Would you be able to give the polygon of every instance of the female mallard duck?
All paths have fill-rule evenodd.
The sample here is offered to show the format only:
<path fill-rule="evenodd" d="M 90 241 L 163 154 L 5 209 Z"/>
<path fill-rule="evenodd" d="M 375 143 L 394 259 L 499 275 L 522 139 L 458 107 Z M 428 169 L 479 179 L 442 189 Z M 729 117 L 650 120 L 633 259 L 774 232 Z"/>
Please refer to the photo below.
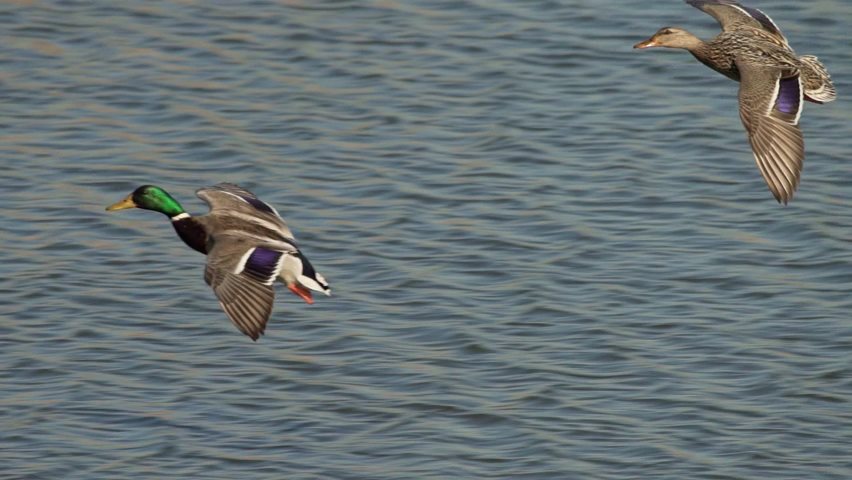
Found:
<path fill-rule="evenodd" d="M 293 235 L 276 210 L 250 192 L 234 184 L 222 183 L 214 186 L 197 190 L 196 194 L 210 206 L 210 213 L 202 216 L 190 216 L 167 192 L 156 186 L 146 185 L 138 188 L 124 199 L 106 208 L 107 211 L 138 208 L 160 212 L 169 217 L 180 238 L 191 248 L 207 255 L 207 262 L 204 279 L 213 289 L 224 311 L 239 330 L 256 341 L 264 331 L 272 309 L 274 296 L 273 283 L 278 279 L 282 280 L 292 292 L 311 304 L 313 300 L 310 289 L 330 295 L 329 284 L 313 267 L 297 246 Z"/>
<path fill-rule="evenodd" d="M 686 49 L 707 66 L 740 83 L 739 98 L 740 117 L 746 129 L 757 165 L 776 200 L 785 204 L 791 199 L 800 179 L 804 155 L 804 144 L 799 124 L 804 99 L 816 103 L 831 102 L 837 97 L 827 69 L 813 56 L 797 57 L 775 23 L 760 10 L 744 6 L 733 0 L 685 0 L 691 5 L 709 14 L 719 22 L 723 31 L 711 40 L 704 42 L 683 29 L 668 27 L 662 28 L 649 39 L 637 44 L 633 48 L 664 47 Z"/>

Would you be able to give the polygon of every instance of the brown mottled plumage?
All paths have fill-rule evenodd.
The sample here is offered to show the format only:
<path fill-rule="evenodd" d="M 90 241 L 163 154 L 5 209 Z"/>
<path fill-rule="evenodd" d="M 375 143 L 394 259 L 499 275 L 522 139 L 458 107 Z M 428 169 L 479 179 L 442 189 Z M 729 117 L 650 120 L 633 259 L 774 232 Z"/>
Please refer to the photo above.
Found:
<path fill-rule="evenodd" d="M 804 156 L 804 142 L 798 125 L 804 99 L 819 104 L 832 101 L 837 97 L 827 69 L 813 56 L 797 56 L 775 23 L 761 11 L 741 4 L 733 0 L 686 0 L 687 3 L 713 16 L 720 24 L 723 31 L 710 41 L 703 41 L 685 30 L 672 27 L 662 28 L 649 39 L 637 44 L 633 48 L 667 47 L 687 50 L 703 63 L 714 70 L 741 83 L 739 95 L 740 116 L 748 134 L 757 165 L 776 200 L 785 204 L 791 199 L 800 179 Z"/>

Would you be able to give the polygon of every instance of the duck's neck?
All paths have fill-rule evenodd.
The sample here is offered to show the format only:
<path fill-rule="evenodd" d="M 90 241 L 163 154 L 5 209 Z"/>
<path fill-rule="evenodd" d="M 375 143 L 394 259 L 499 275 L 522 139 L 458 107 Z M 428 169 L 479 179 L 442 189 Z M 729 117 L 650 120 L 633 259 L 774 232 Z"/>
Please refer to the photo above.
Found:
<path fill-rule="evenodd" d="M 685 49 L 689 51 L 695 55 L 697 51 L 702 52 L 706 47 L 706 42 L 705 42 L 696 36 L 688 32 L 684 32 L 680 37 L 677 42 L 677 47 Z"/>
<path fill-rule="evenodd" d="M 718 48 L 713 44 L 714 39 L 707 43 L 695 37 L 696 42 L 686 49 L 697 59 L 703 64 L 733 80 L 739 81 L 739 74 L 735 64 L 733 55 L 726 54 L 726 48 Z"/>
<path fill-rule="evenodd" d="M 191 248 L 199 252 L 206 254 L 208 250 L 207 245 L 207 233 L 202 223 L 190 216 L 176 200 L 164 191 L 160 190 L 156 196 L 142 207 L 147 209 L 157 211 L 169 217 L 174 228 L 180 238 Z"/>
<path fill-rule="evenodd" d="M 690 39 L 689 44 L 683 47 L 695 56 L 699 60 L 703 62 L 710 59 L 712 56 L 712 51 L 709 47 L 707 43 L 701 40 L 696 37 Z"/>
<path fill-rule="evenodd" d="M 692 55 L 702 63 L 710 67 L 715 69 L 712 52 L 707 46 L 704 42 L 699 40 L 698 43 L 686 48 Z"/>
<path fill-rule="evenodd" d="M 180 213 L 170 217 L 172 224 L 178 235 L 189 247 L 203 254 L 207 254 L 207 233 L 202 224 L 185 212 Z"/>

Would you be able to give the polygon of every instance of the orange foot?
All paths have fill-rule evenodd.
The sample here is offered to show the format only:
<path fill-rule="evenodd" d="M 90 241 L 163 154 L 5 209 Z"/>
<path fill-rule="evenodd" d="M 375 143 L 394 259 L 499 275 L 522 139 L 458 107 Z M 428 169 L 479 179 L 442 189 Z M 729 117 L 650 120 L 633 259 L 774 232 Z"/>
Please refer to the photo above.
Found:
<path fill-rule="evenodd" d="M 288 289 L 296 295 L 303 299 L 306 303 L 310 304 L 314 303 L 311 292 L 307 289 L 299 284 L 294 283 L 289 285 L 288 284 Z"/>

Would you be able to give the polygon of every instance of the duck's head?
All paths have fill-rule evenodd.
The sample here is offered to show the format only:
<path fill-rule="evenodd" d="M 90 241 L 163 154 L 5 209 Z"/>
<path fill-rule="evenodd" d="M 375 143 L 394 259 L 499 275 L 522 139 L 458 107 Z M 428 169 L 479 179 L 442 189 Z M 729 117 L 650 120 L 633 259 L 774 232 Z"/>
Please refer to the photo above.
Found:
<path fill-rule="evenodd" d="M 151 185 L 144 185 L 139 187 L 122 200 L 111 205 L 106 208 L 107 211 L 113 211 L 134 208 L 146 209 L 156 211 L 164 214 L 170 217 L 174 217 L 185 212 L 180 204 L 169 195 L 166 191 L 159 187 Z"/>
<path fill-rule="evenodd" d="M 638 43 L 634 45 L 633 49 L 644 49 L 654 47 L 662 47 L 686 49 L 688 50 L 697 47 L 702 41 L 689 32 L 683 29 L 675 27 L 663 27 L 647 40 Z"/>

